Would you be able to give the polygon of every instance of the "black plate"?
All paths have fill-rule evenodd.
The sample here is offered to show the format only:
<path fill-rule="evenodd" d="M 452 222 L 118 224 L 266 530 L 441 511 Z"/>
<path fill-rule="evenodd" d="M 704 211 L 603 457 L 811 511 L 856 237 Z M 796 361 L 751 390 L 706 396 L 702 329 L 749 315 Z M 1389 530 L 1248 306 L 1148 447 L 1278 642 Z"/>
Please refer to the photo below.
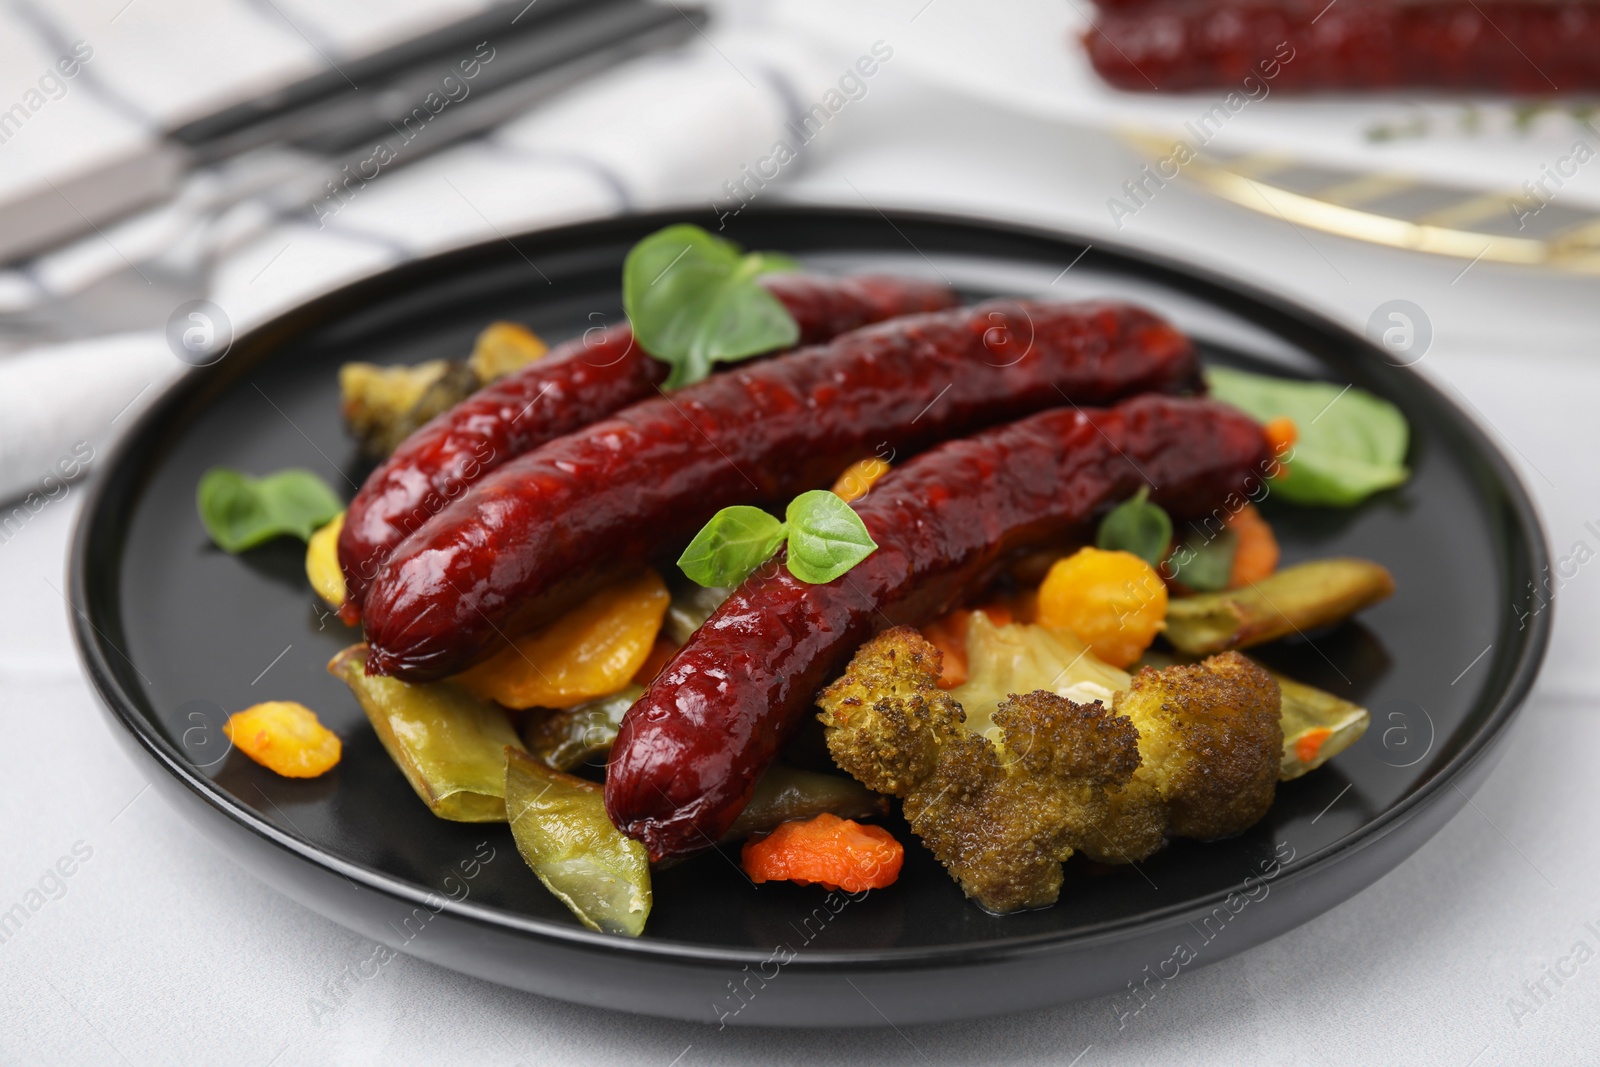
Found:
<path fill-rule="evenodd" d="M 649 932 L 637 942 L 585 932 L 522 864 L 505 827 L 453 824 L 430 817 L 384 754 L 350 694 L 323 667 L 354 636 L 318 605 L 303 576 L 303 545 L 286 539 L 234 558 L 209 546 L 194 509 L 196 480 L 214 463 L 259 472 L 304 465 L 340 486 L 361 475 L 337 415 L 335 370 L 342 361 L 408 362 L 462 355 L 488 320 L 515 318 L 555 341 L 619 317 L 619 263 L 636 238 L 695 212 L 600 222 L 502 240 L 409 265 L 326 296 L 240 338 L 220 364 L 188 375 L 147 413 L 102 474 L 80 520 L 70 561 L 75 633 L 88 671 L 129 750 L 204 836 L 271 885 L 358 932 L 449 967 L 557 998 L 709 1022 L 862 1025 L 940 1020 L 1020 1010 L 1156 981 L 1262 942 L 1341 902 L 1393 868 L 1447 821 L 1486 774 L 1545 651 L 1549 613 L 1522 618 L 1546 553 L 1536 517 L 1510 468 L 1475 425 L 1412 371 L 1391 365 L 1377 348 L 1297 307 L 1142 255 L 990 223 L 918 215 L 792 209 L 743 212 L 729 229 L 745 246 L 788 251 L 822 269 L 885 269 L 946 276 L 973 295 L 1035 293 L 1132 296 L 1169 315 L 1201 342 L 1208 359 L 1351 382 L 1397 402 L 1414 428 L 1411 482 L 1352 511 L 1275 510 L 1287 561 L 1339 553 L 1373 557 L 1394 570 L 1399 593 L 1355 622 L 1269 653 L 1276 666 L 1373 709 L 1368 735 L 1326 769 L 1283 786 L 1269 816 L 1243 837 L 1208 845 L 1181 842 L 1134 870 L 1096 871 L 1074 860 L 1057 907 L 998 919 L 969 904 L 928 854 L 913 843 L 899 884 L 858 901 L 782 883 L 753 889 L 727 856 L 708 855 L 658 875 Z M 283 780 L 227 749 L 218 729 L 223 713 L 266 699 L 297 699 L 314 708 L 347 743 L 342 765 L 317 781 Z"/>

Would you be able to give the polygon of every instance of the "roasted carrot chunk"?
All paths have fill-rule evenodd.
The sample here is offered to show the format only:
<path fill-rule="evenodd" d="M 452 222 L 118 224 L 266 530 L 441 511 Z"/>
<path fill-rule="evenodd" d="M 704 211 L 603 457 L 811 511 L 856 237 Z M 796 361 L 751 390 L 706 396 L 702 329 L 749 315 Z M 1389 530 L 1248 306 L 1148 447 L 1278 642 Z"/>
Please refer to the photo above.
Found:
<path fill-rule="evenodd" d="M 1308 764 L 1315 760 L 1323 744 L 1332 733 L 1331 729 L 1325 728 L 1317 728 L 1308 731 L 1295 741 L 1295 756 L 1304 764 Z"/>
<path fill-rule="evenodd" d="M 965 683 L 969 674 L 966 640 L 967 629 L 974 611 L 965 609 L 958 609 L 921 628 L 922 635 L 938 648 L 942 655 L 940 676 L 936 683 L 940 689 L 953 689 Z M 1034 596 L 1030 593 L 1016 598 L 1015 611 L 1013 604 L 998 601 L 983 605 L 974 610 L 981 611 L 998 627 L 1018 620 L 1019 613 L 1032 615 Z"/>
<path fill-rule="evenodd" d="M 1298 436 L 1297 425 L 1287 416 L 1281 416 L 1268 421 L 1263 428 L 1266 438 L 1275 455 L 1280 456 L 1296 443 Z"/>
<path fill-rule="evenodd" d="M 941 652 L 941 674 L 936 683 L 940 689 L 954 689 L 968 679 L 968 663 L 965 644 L 965 634 L 971 612 L 958 609 L 921 628 L 922 635 Z"/>
<path fill-rule="evenodd" d="M 1092 650 L 1101 660 L 1126 669 L 1148 648 L 1163 625 L 1168 599 L 1167 589 L 1150 564 L 1132 553 L 1087 547 L 1052 566 L 1038 593 L 1038 622 L 1047 628 L 1067 631 Z"/>
<path fill-rule="evenodd" d="M 787 880 L 803 885 L 815 884 L 851 892 L 887 887 L 897 879 L 904 859 L 904 847 L 883 828 L 842 819 L 832 813 L 822 813 L 808 820 L 784 822 L 766 836 L 748 841 L 742 848 L 742 866 L 753 882 Z"/>
<path fill-rule="evenodd" d="M 1270 576 L 1276 571 L 1280 556 L 1280 549 L 1270 525 L 1263 519 L 1254 505 L 1246 505 L 1229 519 L 1228 526 L 1236 536 L 1236 547 L 1228 584 L 1230 588 L 1249 586 Z"/>
<path fill-rule="evenodd" d="M 341 739 L 321 724 L 314 712 L 297 702 L 275 701 L 261 703 L 232 715 L 224 725 L 224 733 L 240 751 L 256 762 L 282 776 L 294 778 L 307 778 L 319 776 L 337 765 L 342 755 Z"/>

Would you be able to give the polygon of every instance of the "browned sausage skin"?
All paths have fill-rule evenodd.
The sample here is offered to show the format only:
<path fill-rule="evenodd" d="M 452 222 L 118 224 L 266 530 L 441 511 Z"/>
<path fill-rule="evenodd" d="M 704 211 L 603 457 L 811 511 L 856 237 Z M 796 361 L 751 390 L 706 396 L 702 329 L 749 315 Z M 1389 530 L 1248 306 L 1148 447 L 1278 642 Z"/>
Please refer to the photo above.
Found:
<path fill-rule="evenodd" d="M 557 439 L 491 473 L 394 552 L 380 570 L 364 605 L 370 671 L 419 681 L 453 674 L 502 646 L 507 635 L 551 619 L 624 569 L 683 544 L 721 507 L 741 503 L 780 506 L 799 491 L 828 485 L 848 463 L 887 447 L 901 458 L 939 442 L 1067 402 L 1097 405 L 1144 391 L 1178 392 L 1198 386 L 1198 367 L 1192 346 L 1180 332 L 1147 311 L 1120 303 L 999 303 L 905 318 L 852 332 L 832 343 L 729 371 Z"/>
<path fill-rule="evenodd" d="M 1113 87 L 1132 92 L 1230 90 L 1235 100 L 1213 109 L 1225 119 L 1246 96 L 1256 100 L 1271 92 L 1356 91 L 1413 88 L 1481 90 L 1539 95 L 1600 91 L 1600 65 L 1594 57 L 1600 42 L 1600 6 L 1589 0 L 1342 0 L 1338 4 L 1323 0 L 1099 0 L 1104 9 L 1083 39 L 1095 71 Z M 1217 121 L 1210 112 L 1202 110 L 1198 126 Z"/>
<path fill-rule="evenodd" d="M 589 331 L 514 374 L 487 387 L 421 428 L 369 476 L 349 506 L 337 547 L 348 594 L 340 615 L 349 623 L 358 622 L 367 586 L 393 548 L 491 471 L 543 443 L 596 421 L 655 393 L 670 369 L 637 346 L 627 325 Z M 802 345 L 825 342 L 844 332 L 900 315 L 946 309 L 958 303 L 956 293 L 941 284 L 888 276 L 828 277 L 805 274 L 778 274 L 759 279 L 795 317 Z"/>
<path fill-rule="evenodd" d="M 921 625 L 944 613 L 979 587 L 1010 551 L 1050 542 L 1084 524 L 1097 512 L 1149 483 L 1153 499 L 1180 516 L 1206 512 L 1265 472 L 1269 454 L 1259 425 L 1233 408 L 1204 400 L 1144 395 L 1107 410 L 1058 409 L 936 448 L 885 475 L 855 507 L 879 548 L 834 582 L 812 586 L 769 564 L 738 589 L 672 659 L 624 718 L 608 767 L 604 799 L 614 824 L 645 844 L 653 860 L 693 853 L 719 839 L 745 805 L 754 783 L 822 688 L 867 638 L 893 624 Z"/>

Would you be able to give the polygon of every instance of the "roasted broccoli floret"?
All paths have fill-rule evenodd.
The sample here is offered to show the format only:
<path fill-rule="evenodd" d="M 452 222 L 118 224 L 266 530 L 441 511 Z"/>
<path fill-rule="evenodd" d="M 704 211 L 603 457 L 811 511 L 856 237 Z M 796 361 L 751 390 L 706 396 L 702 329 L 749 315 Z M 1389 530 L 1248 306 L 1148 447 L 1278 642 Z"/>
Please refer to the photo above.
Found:
<path fill-rule="evenodd" d="M 960 884 L 968 896 L 990 911 L 1005 912 L 1054 903 L 1062 882 L 1062 863 L 1083 843 L 1083 833 L 1108 817 L 1107 788 L 1127 782 L 1139 763 L 1137 733 L 1127 719 L 1113 716 L 1099 703 L 1081 705 L 1051 693 L 1040 691 L 1002 701 L 994 717 L 1004 736 L 1001 745 L 970 732 L 942 744 L 934 771 L 908 794 L 903 807 L 912 828 Z"/>
<path fill-rule="evenodd" d="M 1267 672 L 1236 653 L 1224 653 L 1196 665 L 1142 670 L 1109 710 L 1100 703 L 1080 704 L 1044 690 L 1007 697 L 994 714 L 999 741 L 964 729 L 962 708 L 937 686 L 941 654 L 916 631 L 898 627 L 860 648 L 844 676 L 820 697 L 829 748 L 840 766 L 872 789 L 902 797 L 908 823 L 974 901 L 997 913 L 1047 905 L 1058 897 L 1063 863 L 1075 850 L 1110 864 L 1136 862 L 1158 850 L 1169 835 L 1209 839 L 1240 833 L 1262 817 L 1272 802 L 1282 749 L 1278 686 Z"/>
<path fill-rule="evenodd" d="M 872 790 L 900 798 L 932 772 L 942 741 L 961 733 L 964 716 L 959 704 L 935 684 L 941 669 L 941 652 L 911 627 L 899 627 L 884 632 L 857 652 L 844 675 L 822 692 L 818 698 L 829 749 L 837 765 Z"/>

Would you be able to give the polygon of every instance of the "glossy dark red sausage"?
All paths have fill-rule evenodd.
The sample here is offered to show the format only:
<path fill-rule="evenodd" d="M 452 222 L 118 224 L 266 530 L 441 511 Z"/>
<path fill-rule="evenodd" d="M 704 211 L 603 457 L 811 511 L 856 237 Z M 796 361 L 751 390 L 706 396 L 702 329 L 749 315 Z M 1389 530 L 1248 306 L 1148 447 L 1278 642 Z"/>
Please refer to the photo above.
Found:
<path fill-rule="evenodd" d="M 637 347 L 627 325 L 586 332 L 517 373 L 487 387 L 422 427 L 368 477 L 348 508 L 337 549 L 348 592 L 342 615 L 352 624 L 359 619 L 366 587 L 392 549 L 487 473 L 535 447 L 605 417 L 641 399 L 655 395 L 669 368 Z M 897 316 L 954 307 L 959 298 L 945 285 L 883 275 L 835 278 L 804 274 L 783 274 L 760 279 L 794 316 L 801 332 L 800 345 L 821 343 L 851 329 Z"/>
<path fill-rule="evenodd" d="M 1102 11 L 1083 39 L 1095 70 L 1110 85 L 1133 92 L 1233 89 L 1241 100 L 1268 92 L 1426 88 L 1498 91 L 1531 94 L 1600 90 L 1600 6 L 1589 0 L 1422 0 L 1400 3 L 1386 0 L 1157 0 Z"/>
<path fill-rule="evenodd" d="M 505 643 L 506 636 L 552 618 L 625 568 L 682 547 L 719 508 L 740 503 L 781 507 L 799 491 L 828 485 L 851 462 L 875 452 L 905 456 L 936 443 L 1066 402 L 1101 403 L 1142 391 L 1187 389 L 1198 382 L 1195 354 L 1186 337 L 1150 313 L 1126 304 L 998 303 L 899 319 L 849 333 L 831 343 L 730 370 L 546 444 L 486 477 L 389 556 L 369 591 L 365 607 L 369 671 L 422 681 L 455 673 Z"/>
<path fill-rule="evenodd" d="M 615 825 L 644 843 L 653 859 L 692 853 L 717 840 L 737 816 L 783 740 L 865 639 L 889 625 L 928 623 L 972 594 L 1010 551 L 1056 540 L 1150 479 L 1153 499 L 1182 517 L 1209 512 L 1264 471 L 1268 453 L 1259 425 L 1235 410 L 1212 401 L 1143 395 L 1109 410 L 1058 409 L 936 448 L 883 476 L 856 508 L 879 548 L 839 580 L 810 586 L 770 563 L 735 592 L 674 657 L 626 714 L 612 752 L 604 789 L 607 808 Z"/>

